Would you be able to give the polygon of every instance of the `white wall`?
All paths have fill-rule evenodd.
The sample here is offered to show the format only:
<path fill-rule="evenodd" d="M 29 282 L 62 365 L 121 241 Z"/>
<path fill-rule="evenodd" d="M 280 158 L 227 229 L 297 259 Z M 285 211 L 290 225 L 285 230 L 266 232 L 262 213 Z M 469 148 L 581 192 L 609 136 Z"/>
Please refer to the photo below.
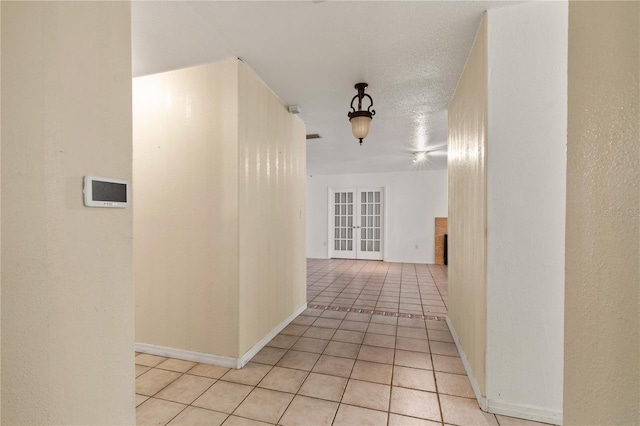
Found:
<path fill-rule="evenodd" d="M 435 258 L 434 235 L 434 217 L 447 217 L 447 170 L 419 171 L 338 175 L 315 175 L 307 177 L 307 258 L 328 258 L 328 188 L 386 187 L 385 249 L 384 260 L 391 262 L 433 263 Z"/>
<path fill-rule="evenodd" d="M 488 206 L 487 233 L 487 402 L 489 411 L 561 423 L 563 374 L 564 254 L 566 177 L 568 4 L 564 2 L 541 2 L 508 7 L 489 11 L 488 58 L 488 127 L 487 202 Z"/>

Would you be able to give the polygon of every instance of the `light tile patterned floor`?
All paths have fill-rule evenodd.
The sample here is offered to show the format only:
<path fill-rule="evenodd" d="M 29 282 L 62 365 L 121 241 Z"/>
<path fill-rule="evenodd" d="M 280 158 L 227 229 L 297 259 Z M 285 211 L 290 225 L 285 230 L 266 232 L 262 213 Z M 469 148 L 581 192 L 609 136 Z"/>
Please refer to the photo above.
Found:
<path fill-rule="evenodd" d="M 390 313 L 400 313 L 433 316 L 446 316 L 448 300 L 446 267 L 437 265 L 389 263 L 383 262 L 334 259 L 329 260 L 317 259 L 309 259 L 307 266 L 307 280 L 309 305 L 349 308 L 353 310 L 371 310 Z"/>
<path fill-rule="evenodd" d="M 434 265 L 400 264 L 366 261 L 309 259 L 308 264 L 308 297 L 310 306 L 324 306 L 328 309 L 307 309 L 280 333 L 241 370 L 236 370 L 143 354 L 136 354 L 137 425 L 314 425 L 530 425 L 540 424 L 484 413 L 479 409 L 446 323 L 441 320 L 399 317 L 395 313 L 431 317 L 445 317 L 447 302 L 446 268 Z"/>

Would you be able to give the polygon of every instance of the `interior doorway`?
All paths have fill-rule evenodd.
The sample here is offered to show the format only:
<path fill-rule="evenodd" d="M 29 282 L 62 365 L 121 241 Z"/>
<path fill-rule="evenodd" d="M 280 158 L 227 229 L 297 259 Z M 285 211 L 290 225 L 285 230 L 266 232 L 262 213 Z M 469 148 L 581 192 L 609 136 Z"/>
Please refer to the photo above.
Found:
<path fill-rule="evenodd" d="M 329 188 L 329 246 L 330 250 L 329 257 L 334 258 L 354 259 L 383 260 L 384 244 L 384 188 L 359 188 L 335 189 Z"/>

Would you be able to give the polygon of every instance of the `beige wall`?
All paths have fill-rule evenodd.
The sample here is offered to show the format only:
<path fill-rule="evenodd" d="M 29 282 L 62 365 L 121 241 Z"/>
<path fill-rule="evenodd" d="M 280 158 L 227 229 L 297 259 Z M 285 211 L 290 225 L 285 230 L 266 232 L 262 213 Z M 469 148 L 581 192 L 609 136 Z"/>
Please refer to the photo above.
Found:
<path fill-rule="evenodd" d="M 134 216 L 135 241 L 134 252 L 136 299 L 136 342 L 211 355 L 239 358 L 306 301 L 304 215 L 305 127 L 243 62 L 234 60 L 134 79 L 134 190 L 136 197 Z"/>
<path fill-rule="evenodd" d="M 468 363 L 477 382 L 481 395 L 485 396 L 486 299 L 486 158 L 487 134 L 487 19 L 485 15 L 480 26 L 471 52 L 453 98 L 449 106 L 449 133 L 448 162 L 449 184 L 449 267 L 449 318 L 467 357 Z"/>
<path fill-rule="evenodd" d="M 1 161 L 2 131 L 2 127 L 1 100 L 0 102 L 0 243 L 1 241 L 1 219 L 2 205 L 1 201 L 2 197 L 1 188 Z M 0 361 L 1 359 L 1 317 L 2 319 L 1 310 L 2 278 L 2 272 L 1 249 L 0 252 Z M 2 418 L 2 405 L 1 403 L 2 399 L 1 384 L 2 380 L 1 371 L 1 360 L 0 363 L 0 422 Z M 2 8 L 0 2 L 0 45 L 1 47 L 2 33 L 1 27 L 2 17 Z M 1 61 L 1 53 L 0 55 L 0 83 L 1 81 L 2 70 Z M 0 84 L 0 101 L 2 97 L 1 84 Z"/>
<path fill-rule="evenodd" d="M 238 62 L 234 60 L 138 78 L 134 79 L 134 147 L 133 160 L 135 201 L 134 218 L 135 240 L 134 245 L 136 342 L 232 357 L 238 355 L 238 287 L 238 180 L 237 113 Z"/>
<path fill-rule="evenodd" d="M 305 241 L 305 171 L 306 167 L 305 124 L 296 116 L 289 113 L 286 106 L 258 77 L 247 65 L 241 62 L 239 68 L 239 235 L 240 257 L 239 269 L 240 299 L 240 354 L 247 351 L 306 301 L 306 274 Z"/>
<path fill-rule="evenodd" d="M 640 107 L 640 64 L 639 55 L 640 33 L 640 2 L 587 2 L 573 1 L 569 7 L 568 120 L 565 333 L 564 425 L 637 424 L 640 419 L 640 318 L 639 314 L 640 264 Z"/>
<path fill-rule="evenodd" d="M 131 179 L 131 62 L 130 3 L 126 2 L 2 2 L 1 48 L 2 62 L 2 243 L 2 424 L 134 424 L 134 403 L 132 255 L 132 209 L 86 208 L 83 204 L 83 176 L 90 174 Z"/>

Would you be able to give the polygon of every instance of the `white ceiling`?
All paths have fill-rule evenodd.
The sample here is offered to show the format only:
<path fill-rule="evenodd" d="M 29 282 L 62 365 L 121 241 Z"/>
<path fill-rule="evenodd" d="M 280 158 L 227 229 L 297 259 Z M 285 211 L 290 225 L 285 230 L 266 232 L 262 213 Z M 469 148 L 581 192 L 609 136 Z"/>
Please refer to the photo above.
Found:
<path fill-rule="evenodd" d="M 435 152 L 423 163 L 412 163 L 412 152 L 432 148 L 446 149 L 447 127 L 447 109 L 472 44 L 478 25 L 485 10 L 507 4 L 503 1 L 413 1 L 409 2 L 293 1 L 284 2 L 143 1 L 132 4 L 133 75 L 139 76 L 237 57 L 249 64 L 274 92 L 288 105 L 300 105 L 308 133 L 319 133 L 323 138 L 307 141 L 307 174 L 355 173 L 446 168 L 446 151 Z M 355 94 L 354 83 L 368 82 L 376 113 L 369 134 L 361 147 L 352 135 L 347 116 L 350 100 Z"/>

